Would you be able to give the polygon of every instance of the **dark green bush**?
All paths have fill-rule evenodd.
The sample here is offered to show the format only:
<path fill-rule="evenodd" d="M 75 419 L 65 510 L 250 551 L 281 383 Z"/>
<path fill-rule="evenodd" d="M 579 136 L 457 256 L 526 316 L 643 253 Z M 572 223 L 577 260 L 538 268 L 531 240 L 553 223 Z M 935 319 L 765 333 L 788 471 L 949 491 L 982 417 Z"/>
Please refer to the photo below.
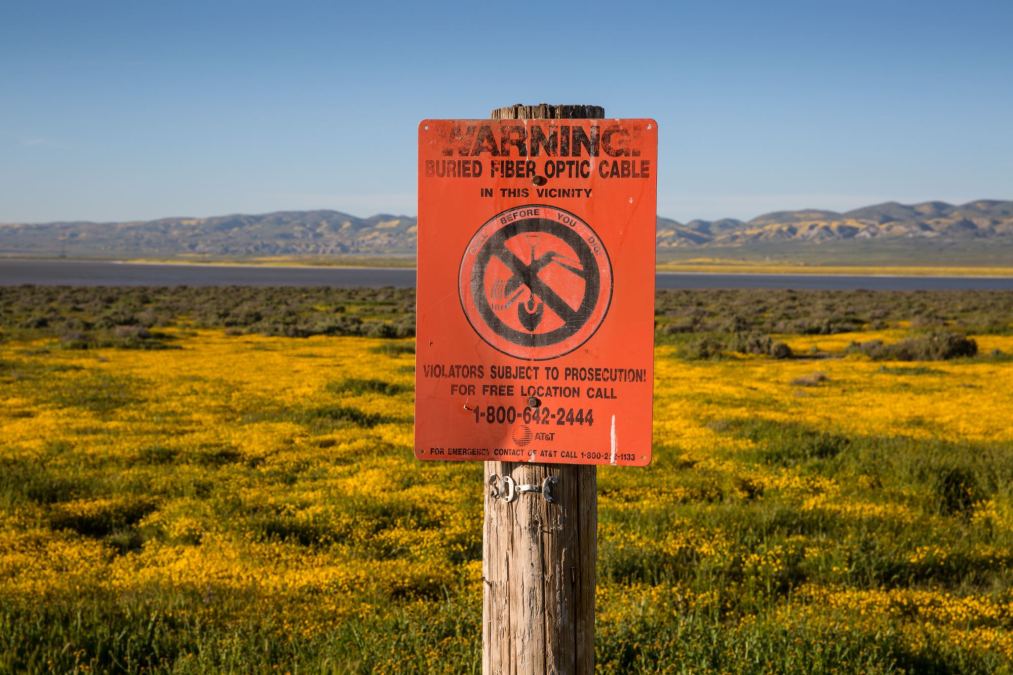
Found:
<path fill-rule="evenodd" d="M 717 338 L 712 336 L 700 336 L 683 345 L 682 354 L 687 358 L 696 360 L 716 358 L 722 355 L 725 350 L 725 346 L 724 342 Z"/>
<path fill-rule="evenodd" d="M 716 358 L 728 353 L 734 353 L 764 355 L 779 359 L 790 358 L 793 354 L 789 346 L 785 343 L 773 340 L 770 336 L 754 332 L 728 335 L 708 335 L 697 338 L 684 343 L 681 353 L 688 359 L 707 359 Z"/>
<path fill-rule="evenodd" d="M 963 335 L 951 332 L 939 331 L 906 339 L 893 344 L 887 344 L 878 340 L 861 343 L 852 343 L 846 350 L 850 353 L 861 353 L 874 360 L 920 361 L 948 360 L 958 358 L 976 356 L 978 349 L 976 341 Z"/>
<path fill-rule="evenodd" d="M 785 342 L 774 342 L 771 346 L 769 353 L 770 356 L 777 359 L 785 359 L 790 358 L 794 355 L 791 349 Z"/>
<path fill-rule="evenodd" d="M 132 348 L 165 347 L 166 341 L 160 338 L 122 339 L 112 334 L 121 326 L 133 326 L 151 331 L 156 327 L 223 328 L 234 334 L 254 333 L 281 336 L 344 335 L 407 338 L 415 335 L 415 289 L 373 288 L 143 287 L 118 288 L 21 286 L 0 288 L 0 330 L 10 331 L 17 337 L 63 337 L 68 347 L 114 346 Z M 726 342 L 736 335 L 809 334 L 833 334 L 870 328 L 883 328 L 905 321 L 954 333 L 1013 334 L 1013 293 L 998 291 L 918 292 L 739 289 L 735 290 L 661 290 L 656 294 L 655 323 L 659 341 L 682 341 L 685 334 L 715 335 Z M 704 343 L 686 351 L 708 358 L 735 347 Z M 779 357 L 788 356 L 784 348 L 772 348 L 767 353 Z"/>
<path fill-rule="evenodd" d="M 136 348 L 165 348 L 165 340 L 152 331 L 153 327 L 174 325 L 201 328 L 224 328 L 231 334 L 255 333 L 305 338 L 314 335 L 400 337 L 414 336 L 414 289 L 372 288 L 333 289 L 324 288 L 197 287 L 145 288 L 57 287 L 23 286 L 0 288 L 0 327 L 13 329 L 26 337 L 47 336 L 58 337 L 69 348 L 115 347 Z"/>

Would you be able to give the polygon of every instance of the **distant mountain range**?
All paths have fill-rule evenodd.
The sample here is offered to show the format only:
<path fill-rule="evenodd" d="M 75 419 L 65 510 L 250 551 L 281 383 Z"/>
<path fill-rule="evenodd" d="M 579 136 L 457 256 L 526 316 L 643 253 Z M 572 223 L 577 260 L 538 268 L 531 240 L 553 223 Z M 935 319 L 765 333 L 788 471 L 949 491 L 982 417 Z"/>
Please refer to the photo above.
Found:
<path fill-rule="evenodd" d="M 685 224 L 658 217 L 658 245 L 660 249 L 694 246 L 745 246 L 760 242 L 819 242 L 884 239 L 911 239 L 953 241 L 1002 237 L 1013 237 L 1013 201 L 979 200 L 959 206 L 937 201 L 908 205 L 892 202 L 859 208 L 843 213 L 821 210 L 782 211 L 765 214 L 746 222 L 734 219 L 724 219 L 712 221 L 694 220 Z"/>
<path fill-rule="evenodd" d="M 289 256 L 405 255 L 415 253 L 418 223 L 413 217 L 382 214 L 363 218 L 332 210 L 278 212 L 260 215 L 232 215 L 202 218 L 177 218 L 113 223 L 69 222 L 0 225 L 0 255 L 63 255 L 69 257 L 256 257 Z M 677 221 L 661 217 L 656 221 L 659 252 L 689 249 L 747 249 L 752 245 L 773 246 L 800 243 L 815 245 L 832 242 L 906 241 L 945 245 L 968 241 L 1001 240 L 1004 245 L 1013 242 L 1013 201 L 981 200 L 959 205 L 933 201 L 910 205 L 889 202 L 840 213 L 823 210 L 782 211 L 765 214 L 744 222 L 736 219 Z"/>
<path fill-rule="evenodd" d="M 57 253 L 69 256 L 92 256 L 165 257 L 181 255 L 219 257 L 319 256 L 358 254 L 379 255 L 415 253 L 417 226 L 416 218 L 383 214 L 362 218 L 331 210 L 277 212 L 259 215 L 231 215 L 201 218 L 165 218 L 157 220 L 110 223 L 76 222 L 0 225 L 0 254 L 28 254 Z"/>

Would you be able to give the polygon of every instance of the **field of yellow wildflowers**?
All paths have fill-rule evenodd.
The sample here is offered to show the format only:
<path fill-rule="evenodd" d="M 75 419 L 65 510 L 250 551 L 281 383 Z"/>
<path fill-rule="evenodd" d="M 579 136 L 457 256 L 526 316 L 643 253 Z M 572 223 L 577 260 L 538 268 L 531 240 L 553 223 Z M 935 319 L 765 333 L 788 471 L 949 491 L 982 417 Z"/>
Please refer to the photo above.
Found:
<path fill-rule="evenodd" d="M 230 311 L 260 312 L 255 331 L 214 324 L 197 305 L 163 320 L 104 325 L 75 293 L 22 303 L 11 289 L 0 300 L 8 320 L 0 337 L 0 671 L 313 672 L 479 672 L 481 629 L 481 467 L 474 463 L 419 463 L 411 455 L 414 341 L 376 327 L 402 320 L 376 303 L 346 298 L 343 313 L 359 315 L 357 335 L 324 330 L 303 338 L 261 328 L 269 312 L 234 302 Z M 1012 672 L 1013 657 L 1013 358 L 1013 323 L 987 298 L 963 298 L 978 354 L 941 361 L 895 360 L 897 353 L 855 346 L 920 339 L 919 317 L 898 318 L 895 305 L 821 332 L 783 323 L 766 327 L 770 341 L 739 337 L 699 351 L 700 330 L 677 328 L 700 313 L 661 317 L 656 362 L 654 463 L 645 469 L 600 468 L 597 660 L 601 672 Z M 293 327 L 337 312 L 314 294 L 293 311 Z M 72 319 L 81 313 L 81 334 L 48 334 L 44 325 Z M 872 312 L 884 296 L 854 300 Z M 112 291 L 96 307 L 127 302 Z"/>

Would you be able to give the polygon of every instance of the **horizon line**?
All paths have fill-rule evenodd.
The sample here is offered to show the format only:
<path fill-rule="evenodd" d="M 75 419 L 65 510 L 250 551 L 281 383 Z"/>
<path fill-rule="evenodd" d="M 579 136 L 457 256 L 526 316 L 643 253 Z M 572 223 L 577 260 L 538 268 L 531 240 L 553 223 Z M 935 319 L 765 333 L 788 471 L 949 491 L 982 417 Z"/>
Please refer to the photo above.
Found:
<path fill-rule="evenodd" d="M 325 211 L 337 213 L 361 220 L 386 216 L 397 218 L 412 218 L 417 220 L 417 215 L 377 212 L 367 216 L 360 216 L 334 208 L 309 208 L 305 209 L 283 209 L 260 212 L 244 212 L 240 211 L 204 216 L 184 215 L 180 216 L 163 216 L 145 219 L 105 220 L 72 219 L 40 221 L 0 221 L 0 226 L 28 225 L 33 226 L 60 224 L 91 224 L 100 225 L 155 222 L 162 220 L 184 220 L 188 219 L 201 220 L 242 216 L 261 217 L 275 214 L 290 213 L 303 213 Z M 656 217 L 672 221 L 678 224 L 685 224 L 697 221 L 706 222 L 715 222 L 723 220 L 731 220 L 747 223 L 770 214 L 812 211 L 820 211 L 837 215 L 843 215 L 862 209 L 895 204 L 906 207 L 915 207 L 927 204 L 941 204 L 958 208 L 981 202 L 1001 203 L 1013 201 L 1012 199 L 978 198 L 962 203 L 952 203 L 940 200 L 929 200 L 907 204 L 894 200 L 890 200 L 843 211 L 837 211 L 816 207 L 790 208 L 768 211 L 759 214 L 747 220 L 731 217 L 725 217 L 709 219 L 701 218 L 693 218 L 683 221 L 656 213 Z"/>

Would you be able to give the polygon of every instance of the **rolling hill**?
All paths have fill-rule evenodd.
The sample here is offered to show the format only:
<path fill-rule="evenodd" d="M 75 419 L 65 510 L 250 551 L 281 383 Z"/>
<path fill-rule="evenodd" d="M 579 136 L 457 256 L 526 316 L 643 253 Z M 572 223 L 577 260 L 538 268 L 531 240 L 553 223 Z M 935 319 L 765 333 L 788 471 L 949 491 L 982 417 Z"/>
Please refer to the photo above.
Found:
<path fill-rule="evenodd" d="M 821 210 L 781 211 L 762 215 L 745 222 L 732 219 L 713 221 L 694 220 L 684 225 L 659 217 L 658 232 L 658 245 L 661 250 L 668 248 L 714 246 L 745 246 L 761 242 L 817 242 L 888 239 L 955 241 L 1000 238 L 1013 238 L 1013 201 L 980 200 L 957 206 L 941 202 L 928 202 L 912 205 L 904 205 L 894 202 L 864 207 L 843 213 Z"/>
<path fill-rule="evenodd" d="M 0 255 L 124 258 L 231 258 L 365 256 L 411 256 L 416 249 L 417 223 L 414 217 L 383 214 L 362 218 L 331 210 L 277 212 L 259 215 L 231 215 L 202 218 L 189 217 L 127 222 L 65 222 L 0 225 Z M 879 248 L 930 250 L 998 247 L 1004 250 L 1013 244 L 1013 201 L 981 200 L 958 205 L 935 201 L 909 205 L 892 202 L 859 208 L 843 213 L 814 209 L 772 212 L 743 222 L 735 219 L 676 221 L 661 217 L 657 219 L 657 239 L 659 254 L 727 252 L 776 251 L 802 247 L 806 250 L 869 250 L 874 243 Z"/>

